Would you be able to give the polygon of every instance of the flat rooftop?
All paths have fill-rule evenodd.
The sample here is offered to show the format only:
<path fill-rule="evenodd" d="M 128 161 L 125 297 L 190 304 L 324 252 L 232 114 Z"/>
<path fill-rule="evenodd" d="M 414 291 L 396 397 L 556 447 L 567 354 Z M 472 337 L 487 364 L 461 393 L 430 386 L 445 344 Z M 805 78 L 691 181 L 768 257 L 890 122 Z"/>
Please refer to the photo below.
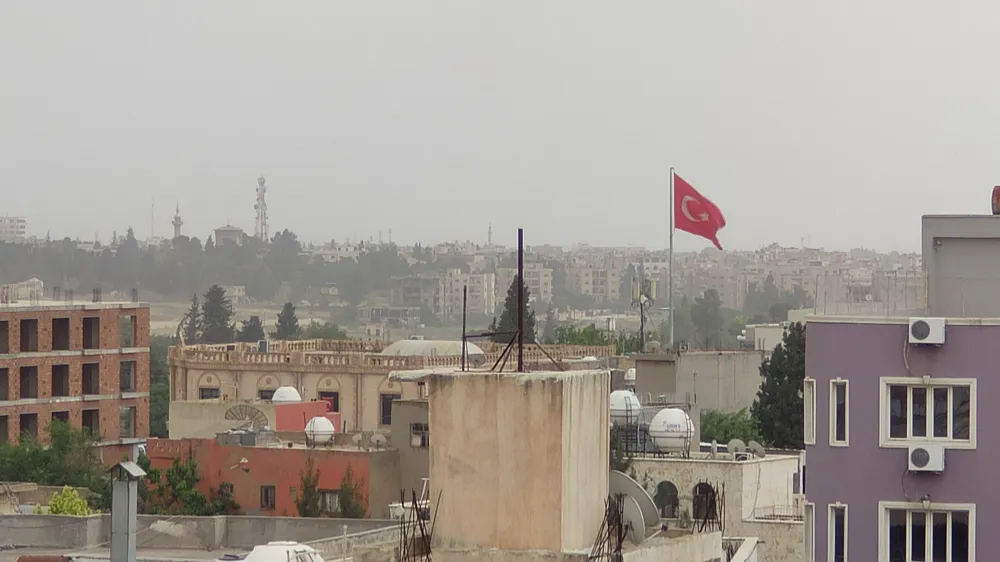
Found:
<path fill-rule="evenodd" d="M 597 369 L 554 371 L 544 371 L 543 370 L 518 372 L 512 369 L 508 360 L 508 368 L 502 371 L 496 371 L 489 369 L 469 369 L 465 371 L 454 367 L 391 371 L 389 375 L 389 380 L 417 382 L 430 377 L 468 377 L 492 375 L 501 375 L 508 378 L 515 378 L 527 380 L 552 380 L 565 379 L 590 375 L 607 373 L 609 369 Z M 516 364 L 516 355 L 512 359 Z"/>
<path fill-rule="evenodd" d="M 926 317 L 931 315 L 918 315 L 902 317 L 884 316 L 872 316 L 818 315 L 805 317 L 805 323 L 829 323 L 852 324 L 875 324 L 908 325 L 911 318 Z M 983 326 L 991 326 L 1000 325 L 1000 318 L 995 317 L 989 318 L 963 317 L 946 317 L 947 324 L 952 325 Z"/>
<path fill-rule="evenodd" d="M 82 300 L 74 302 L 46 300 L 32 301 L 22 299 L 11 303 L 0 303 L 0 313 L 11 312 L 27 312 L 61 310 L 69 311 L 78 310 L 134 309 L 141 308 L 149 308 L 149 303 L 143 302 L 119 301 L 91 302 Z"/>
<path fill-rule="evenodd" d="M 137 562 L 149 561 L 166 562 L 189 562 L 212 561 L 216 560 L 227 554 L 242 554 L 247 550 L 235 549 L 210 551 L 194 549 L 148 549 L 138 548 L 137 553 Z M 96 547 L 88 549 L 30 548 L 16 548 L 9 550 L 0 550 L 0 562 L 16 562 L 20 556 L 67 556 L 74 560 L 110 560 L 110 548 L 104 548 Z"/>

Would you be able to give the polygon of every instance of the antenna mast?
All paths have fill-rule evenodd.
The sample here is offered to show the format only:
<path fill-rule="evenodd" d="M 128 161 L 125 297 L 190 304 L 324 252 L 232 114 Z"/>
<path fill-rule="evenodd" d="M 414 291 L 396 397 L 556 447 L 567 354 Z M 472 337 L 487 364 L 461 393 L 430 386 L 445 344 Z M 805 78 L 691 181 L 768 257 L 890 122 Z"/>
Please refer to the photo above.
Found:
<path fill-rule="evenodd" d="M 256 202 L 253 208 L 256 210 L 255 233 L 255 237 L 265 242 L 270 239 L 269 234 L 267 207 L 265 196 L 267 190 L 265 177 L 262 174 L 257 181 L 258 186 L 256 190 Z"/>

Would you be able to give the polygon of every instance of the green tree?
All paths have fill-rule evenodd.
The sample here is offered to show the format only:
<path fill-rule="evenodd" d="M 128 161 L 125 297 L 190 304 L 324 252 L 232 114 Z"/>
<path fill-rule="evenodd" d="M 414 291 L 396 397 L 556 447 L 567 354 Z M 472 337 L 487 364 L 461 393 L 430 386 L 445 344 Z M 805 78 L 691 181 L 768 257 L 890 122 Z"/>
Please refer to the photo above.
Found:
<path fill-rule="evenodd" d="M 351 465 L 348 464 L 340 485 L 340 489 L 338 493 L 339 515 L 346 518 L 364 518 L 367 512 L 362 491 L 362 482 L 355 479 Z"/>
<path fill-rule="evenodd" d="M 168 423 L 170 394 L 169 369 L 167 358 L 168 347 L 176 343 L 174 339 L 160 335 L 153 335 L 150 339 L 150 393 L 149 397 L 150 435 L 154 437 L 164 438 L 168 437 Z"/>
<path fill-rule="evenodd" d="M 236 340 L 240 342 L 257 342 L 266 338 L 261 320 L 259 316 L 254 315 L 249 317 L 248 321 L 243 321 L 241 326 L 236 335 Z"/>
<path fill-rule="evenodd" d="M 204 294 L 204 301 L 202 306 L 203 342 L 207 344 L 219 344 L 232 342 L 234 335 L 234 327 L 232 323 L 233 309 L 231 302 L 226 296 L 225 290 L 218 285 L 214 285 Z"/>
<path fill-rule="evenodd" d="M 508 290 L 504 305 L 504 308 L 498 321 L 491 327 L 491 331 L 512 334 L 518 330 L 518 291 L 517 287 L 521 280 L 516 275 Z M 526 285 L 522 284 L 523 296 L 524 334 L 523 338 L 525 342 L 534 343 L 536 338 L 535 315 L 528 304 L 530 294 Z M 494 341 L 506 343 L 512 339 L 511 335 L 494 336 Z"/>
<path fill-rule="evenodd" d="M 752 440 L 761 441 L 760 433 L 746 408 L 730 413 L 712 410 L 702 410 L 700 418 L 701 440 L 705 442 L 714 440 L 724 445 L 733 439 L 740 439 L 746 442 Z"/>
<path fill-rule="evenodd" d="M 193 344 L 200 343 L 202 339 L 202 318 L 198 295 L 193 295 L 191 304 L 185 316 L 183 335 L 184 342 L 188 345 Z"/>
<path fill-rule="evenodd" d="M 282 340 L 293 340 L 298 339 L 301 335 L 301 331 L 294 304 L 287 301 L 278 315 L 275 326 L 275 331 L 271 333 L 273 339 Z"/>
<path fill-rule="evenodd" d="M 800 323 L 792 323 L 786 330 L 781 343 L 776 346 L 771 356 L 760 365 L 760 373 L 762 382 L 755 401 L 751 409 L 751 415 L 761 436 L 765 441 L 778 448 L 799 449 L 804 448 L 803 433 L 804 429 L 803 392 L 803 384 L 805 373 L 805 326 Z"/>
<path fill-rule="evenodd" d="M 348 338 L 347 332 L 343 329 L 334 324 L 327 322 L 320 323 L 316 321 L 311 321 L 302 332 L 302 339 L 309 339 L 343 340 Z"/>
<path fill-rule="evenodd" d="M 633 459 L 631 454 L 627 451 L 620 432 L 612 430 L 610 437 L 610 469 L 622 472 L 627 473 L 631 467 Z"/>
<path fill-rule="evenodd" d="M 307 457 L 304 469 L 299 473 L 300 477 L 300 483 L 298 495 L 295 502 L 300 517 L 319 517 L 323 515 L 323 509 L 319 487 L 319 472 L 316 468 L 312 457 Z"/>
<path fill-rule="evenodd" d="M 52 515 L 60 515 L 83 516 L 89 515 L 90 511 L 87 501 L 80 496 L 76 489 L 65 485 L 60 492 L 54 494 L 49 502 L 48 509 L 48 513 Z"/>
<path fill-rule="evenodd" d="M 553 308 L 550 306 L 546 314 L 543 330 L 542 341 L 546 344 L 556 344 L 556 331 L 558 326 L 556 320 Z"/>
<path fill-rule="evenodd" d="M 721 310 L 721 300 L 718 293 L 715 289 L 707 289 L 701 297 L 696 298 L 695 302 L 691 309 L 690 315 L 700 341 L 707 349 L 716 346 L 721 342 L 720 334 L 725 322 Z"/>

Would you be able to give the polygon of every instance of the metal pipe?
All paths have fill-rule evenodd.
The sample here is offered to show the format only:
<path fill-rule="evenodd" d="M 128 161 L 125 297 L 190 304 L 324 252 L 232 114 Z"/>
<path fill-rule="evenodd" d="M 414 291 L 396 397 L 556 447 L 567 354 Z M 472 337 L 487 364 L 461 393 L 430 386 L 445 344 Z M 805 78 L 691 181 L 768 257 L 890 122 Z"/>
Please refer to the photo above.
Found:
<path fill-rule="evenodd" d="M 518 348 L 517 365 L 517 372 L 524 372 L 523 355 L 524 321 L 524 315 L 525 307 L 523 289 L 525 284 L 524 275 L 523 258 L 524 254 L 523 241 L 523 229 L 519 227 L 518 232 L 517 266 L 518 270 L 517 303 L 518 307 L 517 312 L 517 344 Z"/>

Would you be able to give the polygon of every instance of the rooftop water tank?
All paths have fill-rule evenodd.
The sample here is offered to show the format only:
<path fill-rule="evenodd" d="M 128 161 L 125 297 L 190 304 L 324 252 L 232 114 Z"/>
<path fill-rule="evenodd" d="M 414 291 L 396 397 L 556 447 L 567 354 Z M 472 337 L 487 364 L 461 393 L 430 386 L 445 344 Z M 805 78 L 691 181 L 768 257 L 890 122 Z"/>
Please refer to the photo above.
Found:
<path fill-rule="evenodd" d="M 306 425 L 305 430 L 306 437 L 310 443 L 324 445 L 332 441 L 336 432 L 334 424 L 326 417 L 317 416 L 309 420 Z"/>
<path fill-rule="evenodd" d="M 612 424 L 637 424 L 640 420 L 642 409 L 641 404 L 637 396 L 631 390 L 616 390 L 611 393 L 610 398 L 610 416 Z"/>
<path fill-rule="evenodd" d="M 665 408 L 657 413 L 650 423 L 648 431 L 655 447 L 662 452 L 679 452 L 689 448 L 694 434 L 694 425 L 687 412 L 678 408 Z"/>
<path fill-rule="evenodd" d="M 276 389 L 271 399 L 272 403 L 298 403 L 302 401 L 301 396 L 295 388 L 290 386 L 283 386 Z"/>

